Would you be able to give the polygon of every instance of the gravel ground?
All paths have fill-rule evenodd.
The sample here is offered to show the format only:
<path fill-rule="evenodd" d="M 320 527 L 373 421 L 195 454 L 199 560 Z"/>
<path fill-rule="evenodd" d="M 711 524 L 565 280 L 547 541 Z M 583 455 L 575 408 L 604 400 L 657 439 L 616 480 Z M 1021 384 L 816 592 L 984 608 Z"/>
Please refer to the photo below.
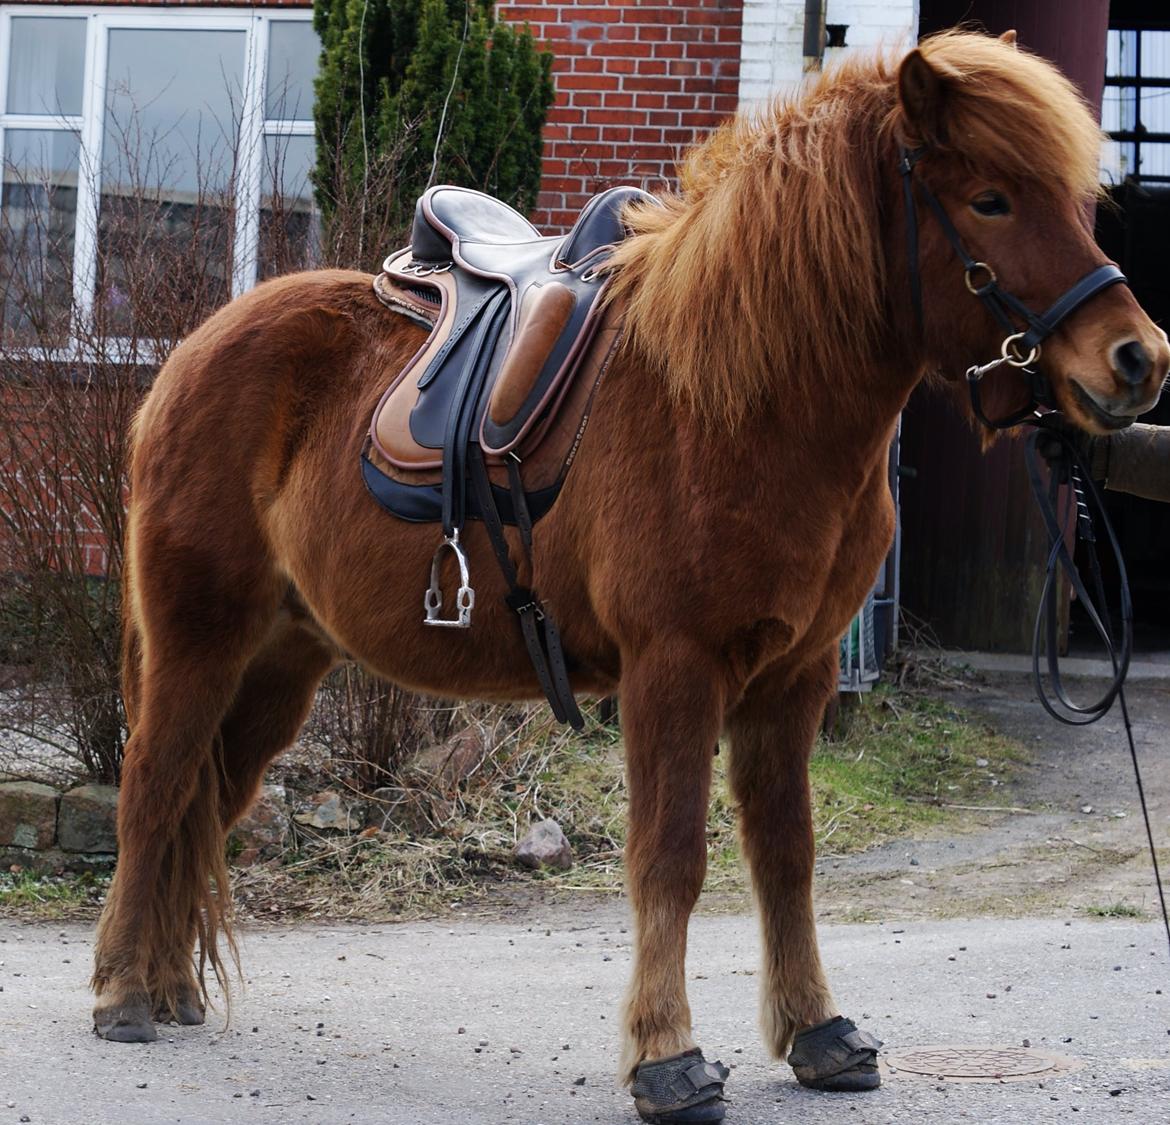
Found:
<path fill-rule="evenodd" d="M 242 947 L 248 985 L 236 1004 L 231 1028 L 165 1029 L 157 1044 L 126 1046 L 99 1041 L 89 1032 L 86 982 L 89 930 L 0 925 L 0 1002 L 6 1033 L 0 1045 L 0 1125 L 25 1121 L 48 1125 L 181 1122 L 385 1122 L 440 1125 L 623 1123 L 636 1121 L 629 1096 L 615 1084 L 619 1001 L 631 966 L 626 914 L 614 904 L 591 910 L 556 912 L 518 924 L 468 920 L 371 928 L 303 928 L 247 932 Z M 788 1122 L 1170 1122 L 1169 991 L 1165 942 L 1157 927 L 1148 923 L 1047 920 L 896 923 L 823 927 L 821 947 L 844 1010 L 886 1041 L 886 1054 L 934 1044 L 1031 1047 L 1071 1059 L 1076 1067 L 1058 1076 L 1014 1082 L 964 1083 L 889 1074 L 882 1090 L 862 1095 L 817 1094 L 797 1087 L 788 1068 L 768 1060 L 755 1031 L 757 938 L 752 918 L 700 915 L 693 921 L 688 985 L 700 1040 L 710 1056 L 732 1064 L 728 1125 Z"/>

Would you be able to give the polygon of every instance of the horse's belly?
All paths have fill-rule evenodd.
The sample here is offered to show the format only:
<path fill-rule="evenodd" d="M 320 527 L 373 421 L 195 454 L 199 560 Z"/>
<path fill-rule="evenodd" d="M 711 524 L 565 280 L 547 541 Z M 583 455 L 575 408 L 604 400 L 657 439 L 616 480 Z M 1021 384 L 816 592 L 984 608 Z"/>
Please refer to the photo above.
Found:
<path fill-rule="evenodd" d="M 409 523 L 385 514 L 363 491 L 346 489 L 309 501 L 309 520 L 302 506 L 286 528 L 278 504 L 273 512 L 269 531 L 281 565 L 310 613 L 341 652 L 389 680 L 409 688 L 442 697 L 514 700 L 542 697 L 515 613 L 505 604 L 506 584 L 481 523 L 468 523 L 463 535 L 475 600 L 469 629 L 424 624 L 424 593 L 429 583 L 432 556 L 443 539 L 438 525 Z M 598 649 L 587 609 L 573 593 L 569 567 L 551 568 L 562 576 L 562 588 L 540 591 L 553 603 L 572 612 L 568 619 L 557 618 L 573 665 L 573 687 L 586 694 L 606 694 L 616 685 L 603 666 L 609 662 L 586 657 Z M 444 550 L 441 569 L 442 616 L 453 616 L 459 579 L 453 553 Z M 306 527 L 329 530 L 305 534 Z"/>

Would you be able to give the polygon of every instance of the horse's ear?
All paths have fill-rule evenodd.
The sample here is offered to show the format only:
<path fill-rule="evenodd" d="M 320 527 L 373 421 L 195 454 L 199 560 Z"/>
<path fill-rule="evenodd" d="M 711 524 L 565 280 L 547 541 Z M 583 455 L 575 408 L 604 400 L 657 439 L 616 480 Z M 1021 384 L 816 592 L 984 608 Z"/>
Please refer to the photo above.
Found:
<path fill-rule="evenodd" d="M 900 66 L 898 77 L 899 99 L 911 137 L 906 139 L 925 144 L 944 138 L 943 118 L 947 93 L 944 80 L 916 47 L 906 55 Z"/>
<path fill-rule="evenodd" d="M 1017 31 L 1014 29 L 1009 29 L 1002 33 L 1000 37 L 1000 41 L 1011 47 L 1017 47 Z"/>

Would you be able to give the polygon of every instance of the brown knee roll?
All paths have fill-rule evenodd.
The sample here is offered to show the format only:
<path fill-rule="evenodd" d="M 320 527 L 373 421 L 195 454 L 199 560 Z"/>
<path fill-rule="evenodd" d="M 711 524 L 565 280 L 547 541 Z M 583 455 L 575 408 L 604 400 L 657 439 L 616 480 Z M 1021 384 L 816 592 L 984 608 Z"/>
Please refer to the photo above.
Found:
<path fill-rule="evenodd" d="M 575 304 L 575 297 L 569 288 L 555 281 L 532 287 L 525 296 L 520 311 L 515 335 L 495 383 L 489 401 L 489 415 L 494 424 L 503 426 L 514 418 L 530 394 L 549 355 L 568 322 Z"/>

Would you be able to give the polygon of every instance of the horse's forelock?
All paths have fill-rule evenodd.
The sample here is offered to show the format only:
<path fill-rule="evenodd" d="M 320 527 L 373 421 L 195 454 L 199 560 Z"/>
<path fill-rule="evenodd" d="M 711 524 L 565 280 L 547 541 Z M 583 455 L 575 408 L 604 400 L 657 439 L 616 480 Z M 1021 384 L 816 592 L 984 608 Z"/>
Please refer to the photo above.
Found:
<path fill-rule="evenodd" d="M 948 131 L 942 150 L 952 150 L 971 168 L 993 178 L 1046 183 L 1056 192 L 1090 198 L 1098 193 L 1101 132 L 1084 99 L 1073 84 L 1049 62 L 1022 49 L 1012 48 L 996 38 L 951 31 L 924 40 L 920 51 L 942 78 L 948 96 L 944 116 Z"/>

